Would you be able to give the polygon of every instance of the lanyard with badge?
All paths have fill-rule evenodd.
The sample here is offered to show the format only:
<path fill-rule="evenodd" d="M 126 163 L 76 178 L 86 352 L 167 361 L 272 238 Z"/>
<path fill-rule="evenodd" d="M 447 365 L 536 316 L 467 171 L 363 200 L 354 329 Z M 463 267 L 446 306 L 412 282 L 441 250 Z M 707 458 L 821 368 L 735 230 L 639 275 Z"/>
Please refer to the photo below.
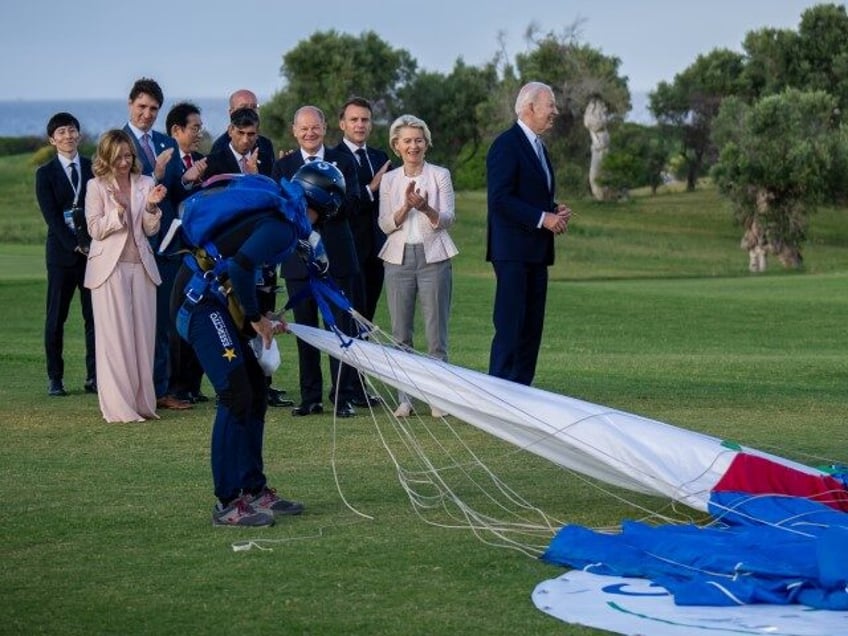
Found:
<path fill-rule="evenodd" d="M 74 198 L 71 208 L 64 210 L 63 214 L 65 223 L 70 230 L 76 234 L 76 225 L 75 220 L 76 212 L 79 208 L 79 198 L 81 187 L 79 174 L 75 162 L 71 162 L 68 168 L 70 171 L 69 180 L 74 192 Z"/>
<path fill-rule="evenodd" d="M 87 230 L 84 208 L 80 204 L 81 181 L 76 162 L 72 162 L 69 166 L 70 173 L 69 177 L 74 193 L 74 198 L 71 208 L 63 212 L 65 222 L 67 226 L 76 236 L 79 249 L 84 254 L 88 252 L 91 240 Z"/>

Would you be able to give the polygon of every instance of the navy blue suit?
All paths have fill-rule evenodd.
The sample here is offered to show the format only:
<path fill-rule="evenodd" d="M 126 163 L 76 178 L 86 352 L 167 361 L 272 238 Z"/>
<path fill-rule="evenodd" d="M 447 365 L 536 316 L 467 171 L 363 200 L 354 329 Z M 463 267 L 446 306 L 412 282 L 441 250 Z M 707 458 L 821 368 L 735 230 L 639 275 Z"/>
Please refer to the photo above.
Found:
<path fill-rule="evenodd" d="M 156 255 L 156 261 L 162 282 L 157 288 L 156 337 L 155 341 L 153 375 L 156 397 L 160 398 L 166 395 L 170 385 L 170 344 L 173 328 L 170 317 L 170 300 L 175 276 L 180 264 L 180 258 L 171 256 L 158 254 L 158 246 L 176 216 L 176 211 L 170 197 L 166 197 L 159 205 L 162 215 L 159 233 L 149 239 Z M 169 191 L 181 188 L 180 179 L 184 168 L 181 161 L 176 141 L 167 135 L 151 130 L 151 141 L 156 157 L 168 148 L 173 148 L 173 153 L 166 167 L 165 173 L 160 181 Z M 136 153 L 141 165 L 142 173 L 148 176 L 153 176 L 155 166 L 150 163 L 128 123 L 123 129 L 134 142 Z"/>
<path fill-rule="evenodd" d="M 57 157 L 38 168 L 36 175 L 36 194 L 38 203 L 48 227 L 46 243 L 47 289 L 46 314 L 44 335 L 47 371 L 50 380 L 62 381 L 64 373 L 63 344 L 64 340 L 64 327 L 75 290 L 79 290 L 85 335 L 86 351 L 86 379 L 95 379 L 95 351 L 94 328 L 90 291 L 83 286 L 87 257 L 76 250 L 78 243 L 77 235 L 65 224 L 64 211 L 71 209 L 75 201 L 74 190 L 60 161 Z M 80 190 L 76 201 L 78 206 L 84 206 L 87 182 L 93 177 L 90 160 L 80 156 Z"/>
<path fill-rule="evenodd" d="M 541 163 L 522 128 L 517 123 L 496 138 L 490 148 L 487 157 L 488 214 L 486 260 L 492 262 L 497 280 L 493 317 L 495 332 L 491 346 L 489 374 L 529 386 L 534 377 L 543 328 L 549 267 L 554 261 L 554 234 L 538 226 L 542 213 L 556 211 L 554 172 L 546 151 L 545 158 L 551 178 L 550 188 Z"/>
<path fill-rule="evenodd" d="M 351 210 L 349 221 L 355 244 L 361 274 L 363 295 L 362 306 L 357 308 L 367 320 L 372 322 L 383 286 L 384 274 L 384 264 L 378 255 L 386 240 L 386 236 L 378 225 L 379 207 L 379 190 L 370 195 L 368 186 L 374 175 L 389 159 L 386 153 L 366 145 L 366 153 L 370 165 L 360 165 L 359 161 L 343 140 L 334 148 L 352 161 L 357 173 L 358 199 L 357 205 Z"/>
<path fill-rule="evenodd" d="M 356 309 L 361 305 L 361 279 L 356 249 L 348 219 L 358 204 L 357 188 L 348 186 L 344 202 L 337 216 L 316 228 L 321 234 L 328 258 L 330 275 Z M 319 350 L 298 339 L 299 371 L 301 404 L 322 403 L 323 381 Z M 289 298 L 297 294 L 308 284 L 308 274 L 305 266 L 299 256 L 293 255 L 282 265 L 282 273 L 285 278 Z M 304 163 L 301 152 L 297 150 L 278 160 L 274 165 L 272 177 L 276 182 L 283 178 L 290 179 Z M 361 393 L 355 371 L 344 364 L 338 390 L 338 402 L 341 406 Z M 319 323 L 318 307 L 310 295 L 292 308 L 296 323 L 317 327 Z M 355 167 L 346 156 L 336 150 L 325 147 L 324 160 L 335 164 L 345 177 L 346 184 L 358 184 Z M 350 316 L 333 307 L 336 321 L 340 329 L 350 335 L 356 332 Z M 333 384 L 338 376 L 338 361 L 331 356 L 330 363 Z"/>

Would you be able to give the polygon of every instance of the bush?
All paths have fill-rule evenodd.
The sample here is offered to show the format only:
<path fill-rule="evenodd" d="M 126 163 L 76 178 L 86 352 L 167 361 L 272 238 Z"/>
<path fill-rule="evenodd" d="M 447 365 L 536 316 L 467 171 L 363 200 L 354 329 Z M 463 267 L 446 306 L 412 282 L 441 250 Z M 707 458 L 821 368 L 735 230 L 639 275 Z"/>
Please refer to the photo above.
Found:
<path fill-rule="evenodd" d="M 44 143 L 44 138 L 36 136 L 27 136 L 23 137 L 0 137 L 0 156 L 5 156 L 23 154 L 33 152 L 39 149 Z"/>
<path fill-rule="evenodd" d="M 50 145 L 44 145 L 37 149 L 31 156 L 28 163 L 33 167 L 37 167 L 51 160 L 56 155 L 55 148 Z"/>

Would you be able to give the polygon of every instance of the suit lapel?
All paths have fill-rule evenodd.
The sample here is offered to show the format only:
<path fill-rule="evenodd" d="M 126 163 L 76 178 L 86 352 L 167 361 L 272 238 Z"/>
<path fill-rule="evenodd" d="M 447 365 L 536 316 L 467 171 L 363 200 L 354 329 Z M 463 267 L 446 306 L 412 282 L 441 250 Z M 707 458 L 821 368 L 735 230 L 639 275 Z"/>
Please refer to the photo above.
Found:
<path fill-rule="evenodd" d="M 53 172 L 53 178 L 60 193 L 64 195 L 60 200 L 65 200 L 65 196 L 69 202 L 74 200 L 74 191 L 69 179 L 57 155 L 54 159 L 52 168 Z M 83 178 L 81 174 L 81 180 Z"/>

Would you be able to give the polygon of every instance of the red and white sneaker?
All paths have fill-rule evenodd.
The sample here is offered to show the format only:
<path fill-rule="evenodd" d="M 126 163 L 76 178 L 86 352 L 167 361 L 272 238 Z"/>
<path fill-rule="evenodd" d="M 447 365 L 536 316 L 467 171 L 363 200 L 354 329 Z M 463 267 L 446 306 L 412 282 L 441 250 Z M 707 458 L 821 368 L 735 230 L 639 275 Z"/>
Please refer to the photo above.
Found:
<path fill-rule="evenodd" d="M 252 507 L 258 512 L 274 515 L 298 515 L 302 513 L 305 507 L 302 503 L 285 500 L 277 496 L 275 489 L 266 487 L 255 496 L 245 495 Z"/>
<path fill-rule="evenodd" d="M 270 526 L 274 524 L 274 517 L 272 513 L 258 510 L 251 505 L 249 496 L 243 495 L 225 507 L 218 503 L 213 510 L 212 517 L 213 526 L 226 526 L 259 527 Z"/>

